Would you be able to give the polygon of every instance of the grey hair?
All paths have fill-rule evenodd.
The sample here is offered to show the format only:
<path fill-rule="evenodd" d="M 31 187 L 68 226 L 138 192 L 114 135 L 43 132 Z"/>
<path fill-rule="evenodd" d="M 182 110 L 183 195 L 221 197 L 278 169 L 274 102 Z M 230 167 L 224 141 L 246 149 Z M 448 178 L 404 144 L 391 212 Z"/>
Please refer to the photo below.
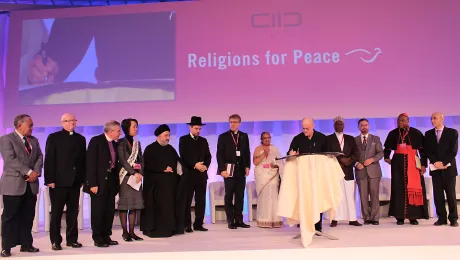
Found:
<path fill-rule="evenodd" d="M 25 114 L 19 114 L 21 115 L 17 115 L 14 120 L 14 126 L 16 130 L 19 126 L 20 125 L 24 123 L 27 118 L 32 118 L 29 115 Z"/>
<path fill-rule="evenodd" d="M 118 121 L 114 120 L 111 120 L 106 123 L 105 122 L 104 129 L 104 133 L 108 133 L 108 132 L 113 129 L 112 128 L 116 126 L 120 126 L 120 123 Z"/>

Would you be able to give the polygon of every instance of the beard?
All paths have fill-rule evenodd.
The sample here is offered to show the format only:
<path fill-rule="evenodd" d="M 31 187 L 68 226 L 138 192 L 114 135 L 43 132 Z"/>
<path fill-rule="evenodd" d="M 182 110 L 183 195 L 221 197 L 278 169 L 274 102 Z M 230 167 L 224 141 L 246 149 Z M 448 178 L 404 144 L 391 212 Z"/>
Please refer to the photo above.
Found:
<path fill-rule="evenodd" d="M 162 146 L 167 146 L 169 143 L 169 141 L 167 140 L 162 141 L 158 140 L 158 143 Z"/>

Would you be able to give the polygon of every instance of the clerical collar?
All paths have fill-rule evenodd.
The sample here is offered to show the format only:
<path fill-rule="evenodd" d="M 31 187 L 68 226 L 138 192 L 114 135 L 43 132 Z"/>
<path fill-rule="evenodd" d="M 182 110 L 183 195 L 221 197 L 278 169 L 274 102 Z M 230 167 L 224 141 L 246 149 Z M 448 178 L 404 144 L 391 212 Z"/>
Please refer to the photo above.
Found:
<path fill-rule="evenodd" d="M 239 132 L 239 130 L 238 130 L 235 132 L 231 130 L 230 130 L 232 134 L 237 135 Z"/>
<path fill-rule="evenodd" d="M 104 132 L 104 134 L 108 142 L 112 142 L 114 140 L 110 139 Z"/>
<path fill-rule="evenodd" d="M 64 129 L 62 130 L 70 135 L 73 135 L 74 133 L 74 131 L 68 131 Z"/>

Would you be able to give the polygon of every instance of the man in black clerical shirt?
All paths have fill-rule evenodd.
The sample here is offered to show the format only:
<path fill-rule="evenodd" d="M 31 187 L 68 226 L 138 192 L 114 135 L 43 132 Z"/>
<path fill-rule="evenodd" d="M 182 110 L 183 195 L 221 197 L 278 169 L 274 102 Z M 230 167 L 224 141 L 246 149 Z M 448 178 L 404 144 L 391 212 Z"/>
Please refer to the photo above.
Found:
<path fill-rule="evenodd" d="M 238 130 L 241 123 L 241 117 L 237 114 L 229 116 L 230 130 L 220 135 L 218 139 L 217 150 L 218 174 L 224 177 L 225 187 L 225 208 L 227 219 L 229 229 L 236 229 L 237 227 L 246 228 L 251 227 L 243 222 L 243 211 L 244 193 L 246 181 L 246 177 L 248 176 L 251 163 L 250 155 L 249 140 L 247 134 Z M 233 205 L 233 197 L 235 201 L 235 205 Z"/>
<path fill-rule="evenodd" d="M 304 118 L 302 121 L 302 133 L 301 133 L 294 137 L 290 145 L 288 154 L 292 155 L 304 153 L 312 153 L 327 152 L 326 140 L 326 136 L 319 132 L 314 130 L 314 122 L 312 118 Z M 315 230 L 322 232 L 322 212 L 319 222 L 315 224 Z"/>
<path fill-rule="evenodd" d="M 181 178 L 186 178 L 187 197 L 185 210 L 186 214 L 185 223 L 185 231 L 189 233 L 193 231 L 191 227 L 191 205 L 194 194 L 195 196 L 195 220 L 193 227 L 195 231 L 207 231 L 207 229 L 203 227 L 203 223 L 205 211 L 207 179 L 208 179 L 207 170 L 210 165 L 212 156 L 209 149 L 209 145 L 206 139 L 200 136 L 201 127 L 206 125 L 202 123 L 201 117 L 193 116 L 189 124 L 190 126 L 190 133 L 181 137 L 179 143 L 179 151 L 182 159 L 184 172 Z"/>
<path fill-rule="evenodd" d="M 50 238 L 53 250 L 62 250 L 61 243 L 63 238 L 60 234 L 61 224 L 61 219 L 66 205 L 66 246 L 74 248 L 79 248 L 83 246 L 78 241 L 78 230 L 77 219 L 79 211 L 79 206 L 80 188 L 84 181 L 86 167 L 85 163 L 86 149 L 86 139 L 82 135 L 75 132 L 76 124 L 76 118 L 71 114 L 64 114 L 61 119 L 63 129 L 48 136 L 46 144 L 46 154 L 44 164 L 44 173 L 45 183 L 49 188 L 51 203 Z"/>

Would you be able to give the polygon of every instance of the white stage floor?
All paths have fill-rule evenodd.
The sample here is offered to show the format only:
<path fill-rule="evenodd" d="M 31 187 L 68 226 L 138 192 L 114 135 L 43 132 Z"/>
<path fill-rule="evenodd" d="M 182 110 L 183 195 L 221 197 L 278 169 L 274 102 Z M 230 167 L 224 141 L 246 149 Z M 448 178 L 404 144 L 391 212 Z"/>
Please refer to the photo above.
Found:
<path fill-rule="evenodd" d="M 34 246 L 39 248 L 42 252 L 35 254 L 19 252 L 19 247 L 12 249 L 14 259 L 28 258 L 41 259 L 51 259 L 55 257 L 68 260 L 79 259 L 90 260 L 145 259 L 185 259 L 189 260 L 198 259 L 214 259 L 218 260 L 231 259 L 249 259 L 253 260 L 282 259 L 324 259 L 363 259 L 370 260 L 383 259 L 387 260 L 404 259 L 433 259 L 453 254 L 453 258 L 460 256 L 460 228 L 455 228 L 448 226 L 436 227 L 432 225 L 436 219 L 421 220 L 419 226 L 412 226 L 407 223 L 403 226 L 397 226 L 394 220 L 389 218 L 383 218 L 380 226 L 365 226 L 359 227 L 349 226 L 347 222 L 339 223 L 338 227 L 332 229 L 324 223 L 323 228 L 325 232 L 339 238 L 336 242 L 322 237 L 315 237 L 309 248 L 303 248 L 300 241 L 292 239 L 298 232 L 298 228 L 285 227 L 278 229 L 264 229 L 256 227 L 254 222 L 250 223 L 252 227 L 248 229 L 229 230 L 225 224 L 207 224 L 208 232 L 196 232 L 170 238 L 152 239 L 144 237 L 145 241 L 135 242 L 124 242 L 121 238 L 121 231 L 120 227 L 114 227 L 112 239 L 119 241 L 119 245 L 106 248 L 94 248 L 89 228 L 81 231 L 79 241 L 83 244 L 83 248 L 77 249 L 65 248 L 61 251 L 52 251 L 47 232 L 34 233 Z"/>

